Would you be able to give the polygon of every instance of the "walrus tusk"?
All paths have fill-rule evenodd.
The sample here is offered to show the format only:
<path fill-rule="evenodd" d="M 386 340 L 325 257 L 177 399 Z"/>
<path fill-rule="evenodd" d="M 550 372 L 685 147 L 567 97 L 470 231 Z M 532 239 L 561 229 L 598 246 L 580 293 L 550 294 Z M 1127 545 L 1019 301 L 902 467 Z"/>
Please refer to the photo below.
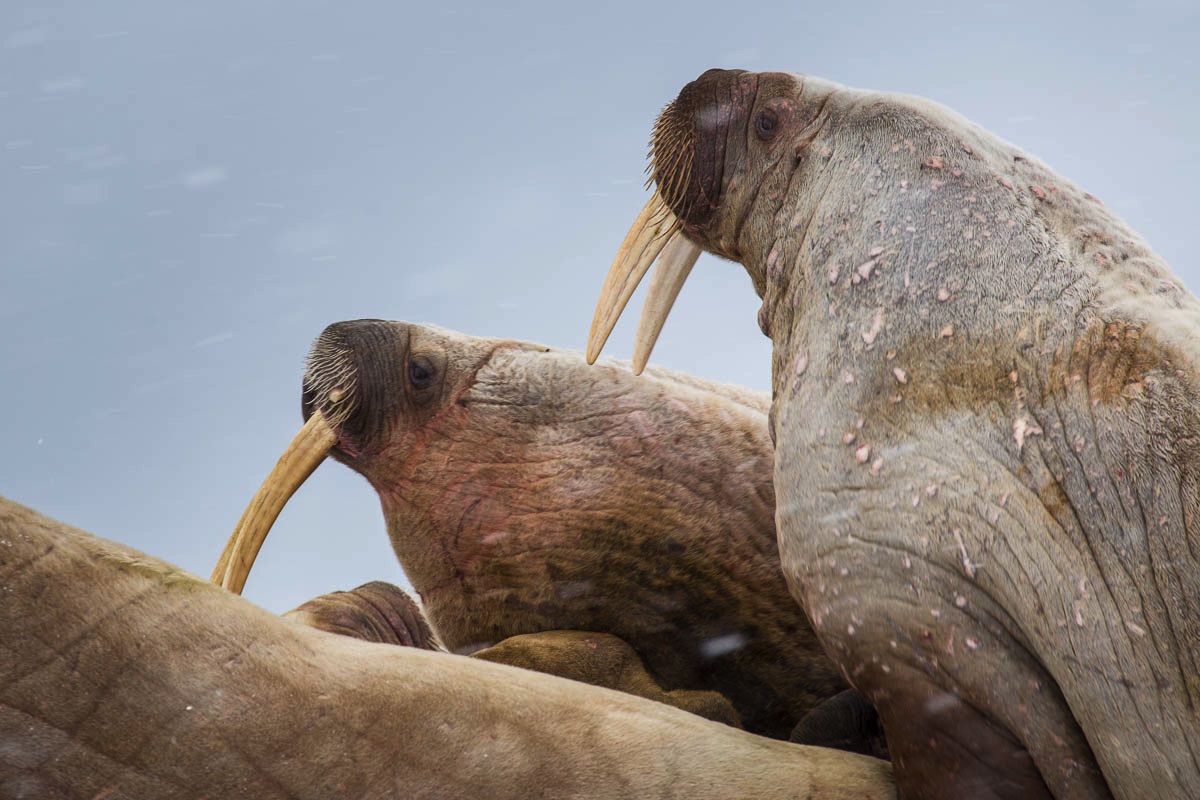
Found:
<path fill-rule="evenodd" d="M 259 551 L 277 517 L 290 498 L 327 456 L 337 438 L 337 434 L 321 412 L 316 410 L 288 446 L 243 513 L 220 556 L 210 580 L 236 594 L 240 594 Z"/>
<path fill-rule="evenodd" d="M 635 339 L 633 359 L 633 372 L 638 375 L 642 373 L 673 305 L 703 249 L 679 233 L 670 239 L 659 257 L 647 291 Z"/>
<path fill-rule="evenodd" d="M 630 298 L 643 277 L 660 253 L 672 240 L 680 235 L 680 223 L 656 190 L 636 219 L 621 245 L 606 278 L 598 301 L 589 336 L 586 357 L 589 365 L 595 362 Z"/>

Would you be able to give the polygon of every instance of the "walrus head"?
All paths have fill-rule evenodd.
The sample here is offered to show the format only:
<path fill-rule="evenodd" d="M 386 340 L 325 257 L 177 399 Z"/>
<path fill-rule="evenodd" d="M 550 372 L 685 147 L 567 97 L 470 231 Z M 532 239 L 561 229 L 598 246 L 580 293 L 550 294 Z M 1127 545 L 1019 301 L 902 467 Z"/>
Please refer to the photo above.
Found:
<path fill-rule="evenodd" d="M 711 69 L 684 87 L 659 115 L 651 135 L 649 175 L 657 190 L 634 223 L 608 274 L 592 325 L 587 354 L 589 362 L 594 361 L 637 285 L 656 258 L 658 265 L 647 295 L 635 345 L 634 371 L 641 372 L 677 294 L 702 249 L 738 262 L 745 261 L 744 242 L 767 204 L 779 209 L 797 169 L 823 126 L 826 99 L 834 86 L 822 81 L 784 73 L 753 73 L 740 70 Z M 761 295 L 762 277 L 750 272 Z"/>
<path fill-rule="evenodd" d="M 466 390 L 477 367 L 489 358 L 496 341 L 475 339 L 468 347 L 450 346 L 451 334 L 431 326 L 410 326 L 371 319 L 331 324 L 313 344 L 303 381 L 301 405 L 306 424 L 291 442 L 247 508 L 224 549 L 213 572 L 212 580 L 239 594 L 264 540 L 283 506 L 326 457 L 330 456 L 363 473 L 386 498 L 385 479 L 372 470 L 381 452 L 390 448 L 420 456 L 424 424 L 442 407 L 448 395 Z"/>
<path fill-rule="evenodd" d="M 720 203 L 725 152 L 731 127 L 738 126 L 754 100 L 760 76 L 740 70 L 712 70 L 687 85 L 659 115 L 651 138 L 649 171 L 663 202 L 679 221 L 682 232 L 703 243 Z"/>

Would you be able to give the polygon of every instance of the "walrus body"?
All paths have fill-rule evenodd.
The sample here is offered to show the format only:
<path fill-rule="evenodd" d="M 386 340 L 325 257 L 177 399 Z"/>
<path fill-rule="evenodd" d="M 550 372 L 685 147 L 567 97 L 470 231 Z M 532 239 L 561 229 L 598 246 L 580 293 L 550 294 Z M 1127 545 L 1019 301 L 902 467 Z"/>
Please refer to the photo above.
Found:
<path fill-rule="evenodd" d="M 846 687 L 791 598 L 780 570 L 773 518 L 772 461 L 764 396 L 665 372 L 640 380 L 616 364 L 590 369 L 579 355 L 515 341 L 474 338 L 427 326 L 363 320 L 332 325 L 316 341 L 305 381 L 305 417 L 319 408 L 336 424 L 334 456 L 365 476 L 379 494 L 392 544 L 439 639 L 450 651 L 470 652 L 522 634 L 561 630 L 611 634 L 630 644 L 665 690 L 716 690 L 730 699 L 748 730 L 785 739 L 807 710 Z"/>
<path fill-rule="evenodd" d="M 1200 335 L 1200 307 L 1147 245 L 1100 203 L 1025 154 L 935 104 L 917 99 L 852 90 L 808 76 L 713 70 L 685 87 L 655 128 L 653 175 L 671 220 L 661 228 L 744 265 L 763 301 L 759 322 L 774 344 L 772 426 L 781 557 L 789 585 L 844 674 L 879 709 L 904 797 L 1141 797 L 1152 791 L 1200 798 Z"/>
<path fill-rule="evenodd" d="M 126 800 L 224 798 L 491 798 L 495 800 L 555 797 L 607 799 L 682 796 L 720 800 L 798 797 L 879 800 L 894 797 L 887 763 L 855 755 L 770 741 L 654 702 L 546 675 L 417 648 L 354 641 L 288 622 L 170 565 L 63 525 L 0 497 L 0 797 Z"/>

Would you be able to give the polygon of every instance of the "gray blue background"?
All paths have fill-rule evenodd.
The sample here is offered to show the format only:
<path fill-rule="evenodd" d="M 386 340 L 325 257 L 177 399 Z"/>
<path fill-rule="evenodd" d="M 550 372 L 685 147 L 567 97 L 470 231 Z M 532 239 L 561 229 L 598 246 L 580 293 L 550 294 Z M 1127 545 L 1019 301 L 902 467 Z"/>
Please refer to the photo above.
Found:
<path fill-rule="evenodd" d="M 1110 204 L 1150 241 L 1194 290 L 1200 284 L 1189 236 L 1198 235 L 1200 12 L 1189 2 L 717 3 L 440 3 L 219 0 L 197 3 L 129 0 L 35 3 L 6 0 L 0 14 L 0 493 L 100 535 L 123 541 L 206 576 L 243 507 L 300 425 L 299 383 L 309 342 L 330 322 L 361 316 L 426 321 L 474 334 L 528 339 L 582 349 L 600 283 L 616 247 L 645 198 L 642 169 L 651 121 L 685 82 L 712 66 L 809 72 L 853 85 L 924 95 L 943 103 L 1030 151 Z M 332 461 L 321 467 L 282 514 L 245 594 L 275 611 L 317 594 L 378 578 L 402 583 L 374 494 L 361 478 Z M 742 268 L 705 256 L 685 288 L 654 356 L 660 364 L 765 390 L 769 385 L 769 347 L 754 323 L 758 302 Z M 636 316 L 616 331 L 606 353 L 628 357 Z"/>

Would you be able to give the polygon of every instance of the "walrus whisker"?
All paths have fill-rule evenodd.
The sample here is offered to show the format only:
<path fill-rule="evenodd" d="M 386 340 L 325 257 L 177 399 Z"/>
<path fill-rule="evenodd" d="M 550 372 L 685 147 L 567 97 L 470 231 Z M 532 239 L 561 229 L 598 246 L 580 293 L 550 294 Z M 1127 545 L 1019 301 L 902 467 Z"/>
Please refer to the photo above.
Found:
<path fill-rule="evenodd" d="M 656 121 L 650 142 L 647 187 L 655 182 L 668 207 L 672 208 L 680 218 L 686 218 L 690 203 L 687 198 L 687 188 L 691 181 L 695 150 L 694 138 L 690 127 L 676 114 L 675 103 L 670 103 L 663 109 Z M 663 164 L 663 156 L 670 156 L 670 164 Z"/>
<path fill-rule="evenodd" d="M 311 396 L 326 398 L 327 406 L 324 410 L 327 421 L 333 429 L 340 427 L 355 410 L 357 399 L 357 369 L 351 358 L 352 350 L 321 345 L 310 355 L 303 380 Z"/>
<path fill-rule="evenodd" d="M 682 206 L 681 211 L 685 217 L 689 205 L 684 198 L 686 188 L 691 179 L 693 157 L 690 150 L 686 152 L 678 151 L 674 161 L 666 171 L 656 161 L 653 180 L 658 180 L 664 173 L 668 179 L 664 182 L 660 182 L 660 191 L 668 207 Z"/>
<path fill-rule="evenodd" d="M 635 340 L 632 368 L 635 375 L 642 373 L 673 305 L 703 249 L 680 233 L 676 233 L 669 240 L 658 258 L 645 298 Z"/>
<path fill-rule="evenodd" d="M 212 581 L 236 594 L 240 594 L 259 551 L 277 517 L 290 498 L 327 456 L 337 438 L 334 428 L 321 412 L 317 410 L 309 419 L 286 449 L 243 513 L 220 556 L 211 577 Z"/>
<path fill-rule="evenodd" d="M 589 364 L 595 362 L 630 298 L 645 274 L 663 249 L 680 230 L 680 223 L 664 202 L 660 194 L 656 192 L 641 211 L 621 245 L 603 285 L 589 334 L 586 357 Z"/>
<path fill-rule="evenodd" d="M 671 225 L 674 222 L 675 216 L 664 204 L 649 221 L 649 228 L 657 230 L 653 235 L 655 239 L 668 235 L 670 231 Z"/>

